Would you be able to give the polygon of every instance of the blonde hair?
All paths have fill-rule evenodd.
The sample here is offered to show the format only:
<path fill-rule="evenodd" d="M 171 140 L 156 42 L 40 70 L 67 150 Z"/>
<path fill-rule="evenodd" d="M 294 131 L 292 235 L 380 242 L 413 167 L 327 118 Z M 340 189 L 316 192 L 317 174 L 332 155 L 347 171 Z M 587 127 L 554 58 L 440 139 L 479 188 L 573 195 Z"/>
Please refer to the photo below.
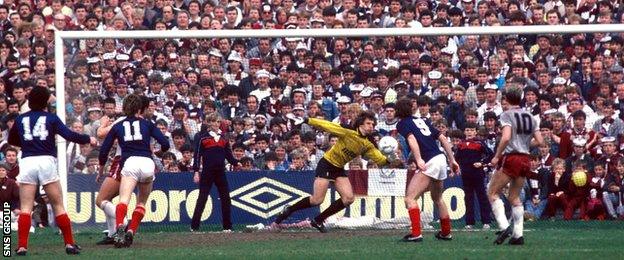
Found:
<path fill-rule="evenodd" d="M 557 158 L 553 160 L 551 167 L 552 168 L 554 169 L 554 167 L 559 166 L 563 166 L 565 169 L 565 160 L 560 158 Z"/>
<path fill-rule="evenodd" d="M 213 113 L 210 113 L 205 116 L 205 120 L 208 122 L 212 122 L 219 121 L 221 120 L 221 116 L 216 112 L 211 112 Z"/>
<path fill-rule="evenodd" d="M 142 106 L 142 101 L 141 97 L 135 94 L 130 94 L 123 100 L 123 104 L 122 109 L 125 115 L 128 116 L 133 116 L 141 110 Z"/>

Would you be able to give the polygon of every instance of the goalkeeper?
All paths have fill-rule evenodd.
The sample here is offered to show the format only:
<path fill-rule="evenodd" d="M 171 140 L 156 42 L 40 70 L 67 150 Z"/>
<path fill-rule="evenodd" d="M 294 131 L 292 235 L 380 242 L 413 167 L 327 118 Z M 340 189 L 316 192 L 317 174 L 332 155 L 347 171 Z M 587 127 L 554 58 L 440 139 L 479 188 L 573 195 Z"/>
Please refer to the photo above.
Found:
<path fill-rule="evenodd" d="M 335 187 L 341 197 L 339 200 L 333 202 L 327 209 L 322 212 L 311 221 L 311 225 L 322 233 L 326 233 L 326 229 L 323 223 L 328 217 L 344 209 L 354 201 L 354 196 L 351 184 L 344 169 L 345 164 L 360 155 L 364 155 L 378 165 L 386 165 L 397 166 L 403 164 L 396 158 L 396 154 L 383 155 L 368 138 L 374 131 L 376 123 L 375 115 L 369 111 L 363 111 L 358 116 L 353 124 L 354 130 L 344 128 L 337 124 L 323 120 L 312 118 L 296 118 L 292 116 L 288 117 L 298 126 L 304 122 L 312 126 L 323 130 L 339 137 L 337 143 L 329 149 L 318 163 L 316 170 L 316 177 L 313 186 L 313 195 L 302 199 L 290 207 L 286 207 L 277 217 L 274 223 L 279 224 L 287 218 L 294 212 L 321 204 L 325 197 L 329 185 L 331 181 L 335 181 Z"/>

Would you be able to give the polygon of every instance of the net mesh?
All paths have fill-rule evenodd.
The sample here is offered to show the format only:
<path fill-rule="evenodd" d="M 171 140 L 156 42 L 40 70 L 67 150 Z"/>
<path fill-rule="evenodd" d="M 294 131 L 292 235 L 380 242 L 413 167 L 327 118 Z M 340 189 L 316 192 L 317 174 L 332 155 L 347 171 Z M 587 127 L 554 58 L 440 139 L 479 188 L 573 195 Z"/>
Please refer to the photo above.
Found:
<path fill-rule="evenodd" d="M 188 163 L 188 147 L 195 133 L 201 130 L 201 118 L 214 110 L 224 117 L 223 134 L 243 166 L 226 165 L 235 227 L 247 226 L 251 229 L 262 229 L 269 225 L 282 208 L 310 195 L 315 175 L 313 171 L 323 152 L 332 147 L 333 136 L 305 125 L 298 130 L 285 118 L 285 114 L 323 118 L 347 125 L 361 109 L 375 112 L 378 118 L 377 130 L 379 136 L 392 135 L 402 144 L 398 156 L 405 161 L 402 169 L 380 169 L 360 156 L 347 165 L 356 198 L 353 204 L 328 220 L 328 225 L 343 228 L 404 228 L 410 225 L 404 202 L 405 187 L 413 175 L 415 163 L 408 159 L 409 151 L 397 131 L 390 104 L 403 97 L 413 98 L 419 105 L 416 115 L 430 118 L 433 125 L 447 135 L 457 150 L 467 120 L 475 121 L 477 134 L 484 147 L 493 149 L 500 137 L 495 118 L 502 110 L 499 93 L 494 100 L 489 90 L 501 90 L 512 84 L 525 86 L 524 105 L 543 123 L 563 118 L 563 124 L 553 131 L 571 132 L 574 126 L 569 105 L 577 99 L 584 100 L 581 110 L 597 111 L 587 124 L 588 134 L 600 116 L 601 104 L 594 100 L 615 98 L 607 88 L 599 88 L 591 95 L 574 78 L 588 73 L 584 58 L 569 42 L 577 35 L 538 35 L 401 37 L 248 39 L 240 40 L 216 39 L 113 39 L 65 40 L 67 125 L 74 129 L 95 136 L 102 117 L 115 118 L 120 114 L 123 97 L 131 93 L 140 93 L 152 99 L 148 116 L 167 136 L 175 148 L 173 152 L 155 160 L 159 172 L 146 207 L 145 226 L 157 230 L 184 230 L 189 226 L 199 193 Z M 616 214 L 623 207 L 618 193 L 604 193 L 610 201 L 597 199 L 590 179 L 579 188 L 569 181 L 562 183 L 566 192 L 577 192 L 578 201 L 567 200 L 557 207 L 548 192 L 552 161 L 544 160 L 547 152 L 560 153 L 565 147 L 556 141 L 563 137 L 558 133 L 547 138 L 550 149 L 535 149 L 536 166 L 543 178 L 526 184 L 522 193 L 528 220 L 544 218 L 609 218 L 610 208 L 595 209 L 595 203 L 612 202 Z M 96 180 L 98 147 L 68 145 L 67 149 L 68 189 L 68 212 L 77 229 L 83 231 L 98 231 L 106 228 L 104 212 L 95 205 L 100 184 Z M 479 209 L 488 201 L 475 193 L 467 196 L 465 176 L 446 179 L 443 198 L 458 226 L 475 225 L 465 217 L 477 218 L 476 226 L 481 226 L 481 214 L 492 214 Z M 202 217 L 202 225 L 215 229 L 221 229 L 222 213 L 218 190 L 213 186 Z M 321 206 L 297 212 L 285 224 L 299 228 L 340 196 L 332 187 Z M 429 227 L 439 219 L 429 192 L 419 200 L 423 227 Z M 613 48 L 599 43 L 593 52 L 605 68 L 613 68 L 618 59 L 607 53 Z M 493 170 L 487 167 L 480 177 L 470 180 L 471 189 L 483 192 Z M 600 146 L 593 146 L 583 152 L 604 166 L 604 153 Z M 456 109 L 458 90 L 465 99 Z M 180 115 L 176 115 L 176 104 L 184 105 Z M 565 173 L 572 170 L 571 162 L 564 165 Z M 133 210 L 136 199 L 134 194 L 128 210 Z M 549 114 L 535 110 L 536 106 L 550 112 L 558 112 Z M 606 35 L 598 33 L 590 36 L 598 38 Z M 244 104 L 245 109 L 238 110 L 237 104 Z M 593 169 L 586 165 L 586 171 L 593 174 Z M 541 105 L 541 101 L 549 103 L 550 108 Z M 473 201 L 474 206 L 466 205 L 466 200 Z M 588 208 L 597 212 L 588 216 Z M 493 100 L 492 112 L 487 106 Z"/>

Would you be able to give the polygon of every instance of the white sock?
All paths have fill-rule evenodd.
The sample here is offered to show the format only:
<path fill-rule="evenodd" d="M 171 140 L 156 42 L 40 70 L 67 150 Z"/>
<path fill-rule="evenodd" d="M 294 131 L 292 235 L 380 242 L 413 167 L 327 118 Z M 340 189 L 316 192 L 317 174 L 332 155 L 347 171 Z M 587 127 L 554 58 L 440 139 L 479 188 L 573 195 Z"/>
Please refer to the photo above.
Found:
<path fill-rule="evenodd" d="M 514 238 L 518 238 L 523 236 L 523 220 L 524 208 L 521 204 L 520 206 L 513 206 L 512 209 L 513 229 L 513 236 Z"/>
<path fill-rule="evenodd" d="M 509 226 L 509 222 L 506 216 L 504 204 L 500 198 L 492 202 L 492 210 L 495 218 L 500 229 L 503 230 L 507 229 Z"/>
<path fill-rule="evenodd" d="M 108 231 L 108 235 L 109 237 L 113 237 L 116 231 L 116 208 L 114 204 L 109 201 L 103 201 L 101 204 L 101 209 L 105 212 L 106 220 Z"/>

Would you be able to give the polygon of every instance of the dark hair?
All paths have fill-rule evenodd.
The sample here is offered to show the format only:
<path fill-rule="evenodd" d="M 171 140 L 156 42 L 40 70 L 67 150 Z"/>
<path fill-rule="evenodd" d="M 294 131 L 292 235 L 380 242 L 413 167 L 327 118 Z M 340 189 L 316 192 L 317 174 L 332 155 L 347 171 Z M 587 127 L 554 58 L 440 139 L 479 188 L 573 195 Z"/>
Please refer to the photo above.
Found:
<path fill-rule="evenodd" d="M 149 97 L 142 95 L 140 95 L 142 105 L 140 111 L 142 113 L 143 113 L 148 109 L 151 99 Z"/>
<path fill-rule="evenodd" d="M 585 120 L 586 118 L 586 114 L 582 110 L 578 110 L 578 111 L 573 112 L 571 115 L 573 119 L 581 119 Z"/>
<path fill-rule="evenodd" d="M 396 102 L 395 107 L 395 113 L 396 117 L 401 118 L 401 119 L 411 117 L 413 113 L 412 111 L 413 107 L 412 101 L 410 99 L 406 98 L 401 98 Z"/>
<path fill-rule="evenodd" d="M 41 111 L 45 109 L 47 107 L 48 101 L 50 97 L 50 93 L 48 89 L 47 88 L 39 87 L 34 87 L 30 92 L 28 98 L 28 105 L 31 110 L 36 111 Z"/>
<path fill-rule="evenodd" d="M 478 130 L 479 126 L 475 123 L 471 122 L 467 122 L 465 125 L 464 129 L 468 128 L 472 128 L 473 129 Z"/>
<path fill-rule="evenodd" d="M 114 98 L 110 97 L 105 99 L 104 98 L 103 104 L 116 104 L 116 102 Z"/>
<path fill-rule="evenodd" d="M 364 124 L 365 120 L 372 120 L 376 125 L 376 118 L 374 112 L 370 111 L 362 111 L 357 117 L 354 123 L 354 127 L 357 128 L 362 125 Z"/>
<path fill-rule="evenodd" d="M 504 96 L 505 100 L 511 105 L 518 105 L 521 103 L 523 90 L 519 87 L 508 87 L 505 89 Z"/>

